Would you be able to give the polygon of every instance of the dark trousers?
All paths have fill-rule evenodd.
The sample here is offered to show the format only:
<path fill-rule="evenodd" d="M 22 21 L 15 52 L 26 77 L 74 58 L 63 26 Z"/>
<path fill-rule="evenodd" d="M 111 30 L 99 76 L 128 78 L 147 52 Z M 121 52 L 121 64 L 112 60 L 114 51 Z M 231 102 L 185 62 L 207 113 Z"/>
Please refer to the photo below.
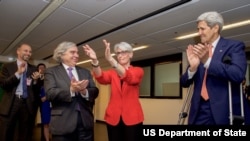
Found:
<path fill-rule="evenodd" d="M 94 132 L 92 128 L 92 130 L 88 130 L 84 129 L 84 128 L 82 120 L 80 113 L 78 115 L 77 122 L 77 126 L 76 130 L 72 133 L 64 135 L 52 135 L 52 141 L 94 141 Z"/>
<path fill-rule="evenodd" d="M 209 100 L 205 101 L 202 97 L 201 100 L 198 114 L 197 115 L 196 119 L 194 124 L 197 125 L 215 125 L 215 123 L 212 113 L 210 105 L 210 101 Z"/>
<path fill-rule="evenodd" d="M 10 111 L 10 115 L 8 116 L 1 116 L 0 119 L 0 141 L 12 141 L 16 140 L 21 141 L 31 141 L 35 122 L 35 116 L 29 113 L 26 103 L 26 100 L 20 99 L 16 97 L 15 96 L 14 104 L 13 102 L 12 108 Z"/>
<path fill-rule="evenodd" d="M 125 125 L 122 119 L 120 119 L 120 121 L 118 125 L 114 126 L 107 124 L 107 128 L 109 141 L 137 141 L 141 140 L 139 139 L 141 131 L 142 125 L 142 123 L 137 124 L 135 125 L 131 125 L 129 126 Z"/>
<path fill-rule="evenodd" d="M 42 123 L 41 124 L 41 141 L 46 141 L 44 134 L 44 127 Z"/>

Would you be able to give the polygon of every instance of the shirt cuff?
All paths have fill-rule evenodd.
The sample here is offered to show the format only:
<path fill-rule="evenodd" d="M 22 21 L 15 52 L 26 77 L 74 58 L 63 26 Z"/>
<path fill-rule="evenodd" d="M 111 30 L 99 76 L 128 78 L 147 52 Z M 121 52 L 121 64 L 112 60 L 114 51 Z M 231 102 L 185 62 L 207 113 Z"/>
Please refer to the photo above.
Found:
<path fill-rule="evenodd" d="M 15 75 L 19 80 L 20 78 L 22 76 L 17 73 L 15 73 Z"/>
<path fill-rule="evenodd" d="M 71 95 L 71 97 L 75 97 L 75 92 L 70 91 Z"/>
<path fill-rule="evenodd" d="M 86 94 L 85 95 L 81 94 L 81 96 L 87 100 L 89 100 L 89 94 L 87 88 L 86 90 Z"/>
<path fill-rule="evenodd" d="M 188 68 L 188 79 L 192 79 L 194 75 L 196 72 L 197 71 L 191 72 Z"/>

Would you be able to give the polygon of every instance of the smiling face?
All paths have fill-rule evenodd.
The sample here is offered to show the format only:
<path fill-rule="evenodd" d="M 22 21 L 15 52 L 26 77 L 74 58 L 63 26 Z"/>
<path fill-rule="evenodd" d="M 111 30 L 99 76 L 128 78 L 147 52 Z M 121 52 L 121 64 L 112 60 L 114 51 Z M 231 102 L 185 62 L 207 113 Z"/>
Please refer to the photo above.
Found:
<path fill-rule="evenodd" d="M 32 54 L 32 50 L 30 46 L 26 44 L 22 44 L 17 50 L 17 58 L 21 61 L 27 61 L 25 62 L 29 61 L 30 58 Z"/>
<path fill-rule="evenodd" d="M 216 25 L 212 27 L 209 27 L 205 21 L 200 21 L 197 26 L 198 32 L 199 35 L 202 43 L 212 43 L 216 40 L 219 35 L 219 27 L 220 26 Z"/>
<path fill-rule="evenodd" d="M 69 66 L 74 67 L 78 61 L 79 58 L 78 49 L 76 46 L 71 46 L 73 47 L 68 48 L 63 54 L 61 57 L 63 63 Z"/>
<path fill-rule="evenodd" d="M 118 62 L 123 66 L 129 66 L 130 64 L 130 59 L 132 58 L 133 54 L 132 52 L 124 50 L 122 50 L 119 48 L 117 48 L 116 53 L 115 51 L 117 58 Z"/>

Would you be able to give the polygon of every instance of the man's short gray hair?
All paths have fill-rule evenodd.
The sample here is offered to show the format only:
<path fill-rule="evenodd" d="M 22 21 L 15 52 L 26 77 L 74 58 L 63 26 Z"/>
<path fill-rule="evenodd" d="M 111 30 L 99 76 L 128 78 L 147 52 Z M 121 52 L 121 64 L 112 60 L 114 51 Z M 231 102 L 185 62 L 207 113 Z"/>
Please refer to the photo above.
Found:
<path fill-rule="evenodd" d="M 76 44 L 72 42 L 65 41 L 61 43 L 56 47 L 56 49 L 54 51 L 53 58 L 56 62 L 61 63 L 62 62 L 61 57 L 69 48 L 77 46 L 76 45 Z"/>
<path fill-rule="evenodd" d="M 211 12 L 206 12 L 202 14 L 197 18 L 197 22 L 204 21 L 205 21 L 210 28 L 214 27 L 216 25 L 220 26 L 219 27 L 219 31 L 217 32 L 221 33 L 224 23 L 224 21 L 222 15 L 215 11 L 209 11 Z"/>

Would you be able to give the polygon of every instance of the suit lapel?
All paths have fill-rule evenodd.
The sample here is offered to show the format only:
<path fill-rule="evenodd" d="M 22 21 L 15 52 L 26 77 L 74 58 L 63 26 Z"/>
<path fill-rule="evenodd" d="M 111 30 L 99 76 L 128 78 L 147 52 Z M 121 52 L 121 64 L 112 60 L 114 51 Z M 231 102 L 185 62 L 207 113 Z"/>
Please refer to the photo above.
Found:
<path fill-rule="evenodd" d="M 224 38 L 221 37 L 214 51 L 212 59 L 212 60 L 216 59 L 214 60 L 221 60 L 221 59 L 226 51 L 227 50 L 224 46 L 225 40 L 224 42 Z"/>
<path fill-rule="evenodd" d="M 28 79 L 29 77 L 32 78 L 32 74 L 34 70 L 32 69 L 30 68 L 32 68 L 30 64 L 27 63 L 27 70 L 26 75 Z"/>
<path fill-rule="evenodd" d="M 11 74 L 13 74 L 18 70 L 17 61 L 13 62 L 12 61 L 12 65 L 10 65 L 12 69 L 10 70 L 12 70 Z"/>
<path fill-rule="evenodd" d="M 59 72 L 57 72 L 59 77 L 60 75 L 62 79 L 70 86 L 70 81 L 71 81 L 69 77 L 68 78 L 68 73 L 67 72 L 63 66 L 62 63 L 60 66 L 59 64 L 57 71 Z"/>
<path fill-rule="evenodd" d="M 87 78 L 89 77 L 84 69 L 76 66 L 76 68 L 75 66 L 78 76 L 79 80 L 89 79 Z"/>
<path fill-rule="evenodd" d="M 75 66 L 76 70 L 76 71 L 78 75 L 79 81 L 83 79 L 84 78 L 83 74 L 84 76 L 83 72 L 82 74 L 80 68 L 76 67 Z"/>

